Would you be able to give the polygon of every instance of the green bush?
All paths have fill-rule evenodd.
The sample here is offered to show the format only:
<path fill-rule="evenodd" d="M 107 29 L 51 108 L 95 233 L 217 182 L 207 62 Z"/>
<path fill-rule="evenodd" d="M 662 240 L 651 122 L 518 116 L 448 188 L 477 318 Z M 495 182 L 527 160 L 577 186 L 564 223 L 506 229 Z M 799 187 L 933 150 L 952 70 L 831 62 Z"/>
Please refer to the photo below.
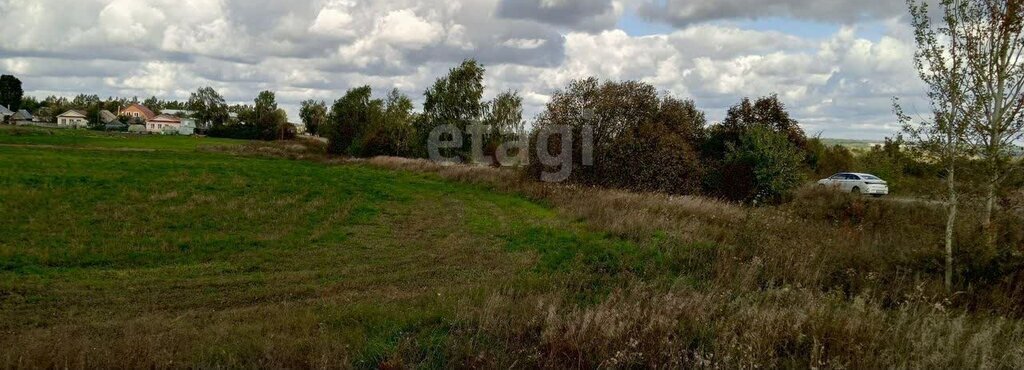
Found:
<path fill-rule="evenodd" d="M 729 145 L 722 169 L 722 182 L 726 184 L 721 190 L 725 192 L 721 195 L 729 199 L 757 203 L 776 203 L 787 200 L 803 181 L 803 169 L 804 153 L 790 142 L 786 135 L 761 127 L 753 127 L 742 135 L 738 145 Z"/>

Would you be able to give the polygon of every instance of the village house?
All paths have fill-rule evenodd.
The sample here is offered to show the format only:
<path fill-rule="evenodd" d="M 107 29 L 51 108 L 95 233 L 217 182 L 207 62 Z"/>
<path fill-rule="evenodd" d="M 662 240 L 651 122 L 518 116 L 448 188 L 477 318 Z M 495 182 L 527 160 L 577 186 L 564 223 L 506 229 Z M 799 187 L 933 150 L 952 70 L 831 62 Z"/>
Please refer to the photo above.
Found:
<path fill-rule="evenodd" d="M 115 121 L 118 121 L 118 116 L 107 110 L 102 110 L 100 111 L 99 112 L 99 118 L 101 123 L 106 124 L 111 123 Z"/>
<path fill-rule="evenodd" d="M 178 134 L 180 130 L 182 123 L 180 118 L 170 115 L 162 114 L 146 121 L 147 132 L 151 133 L 170 134 Z"/>
<path fill-rule="evenodd" d="M 154 119 L 157 115 L 153 111 L 146 107 L 138 103 L 134 103 L 120 110 L 118 113 L 119 116 L 125 116 L 135 118 L 140 120 L 144 122 Z"/>
<path fill-rule="evenodd" d="M 83 128 L 88 126 L 88 121 L 86 113 L 79 110 L 70 110 L 57 116 L 57 126 L 63 128 Z"/>
<path fill-rule="evenodd" d="M 11 116 L 15 114 L 14 113 L 6 107 L 1 105 L 0 106 L 0 123 L 6 123 L 7 119 Z"/>
<path fill-rule="evenodd" d="M 100 122 L 104 125 L 104 130 L 109 131 L 125 131 L 128 129 L 128 125 L 120 120 L 118 116 L 107 110 L 101 110 L 99 113 Z"/>
<path fill-rule="evenodd" d="M 161 111 L 164 114 L 174 116 L 180 119 L 179 134 L 184 135 L 193 135 L 197 126 L 194 117 L 194 112 L 187 110 L 177 110 L 170 109 Z"/>
<path fill-rule="evenodd" d="M 22 109 L 12 115 L 10 119 L 11 124 L 20 125 L 32 125 L 34 121 L 33 115 L 26 110 Z"/>

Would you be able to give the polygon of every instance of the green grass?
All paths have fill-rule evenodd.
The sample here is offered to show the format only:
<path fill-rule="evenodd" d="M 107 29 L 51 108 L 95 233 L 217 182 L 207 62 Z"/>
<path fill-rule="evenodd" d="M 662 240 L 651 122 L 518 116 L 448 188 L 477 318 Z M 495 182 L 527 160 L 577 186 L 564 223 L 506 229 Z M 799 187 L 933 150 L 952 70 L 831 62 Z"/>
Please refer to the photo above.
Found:
<path fill-rule="evenodd" d="M 262 363 L 313 366 L 325 356 L 338 364 L 376 366 L 410 333 L 427 341 L 442 341 L 460 307 L 475 305 L 492 293 L 512 289 L 550 289 L 571 276 L 583 285 L 598 285 L 616 274 L 662 269 L 666 265 L 642 253 L 629 242 L 594 233 L 545 207 L 516 196 L 496 193 L 483 187 L 449 182 L 432 175 L 388 171 L 359 165 L 327 165 L 313 162 L 250 158 L 194 151 L 199 145 L 235 143 L 231 141 L 177 137 L 127 137 L 80 131 L 3 129 L 0 135 L 0 299 L 0 362 L 45 365 L 50 361 L 69 361 L 81 365 L 145 366 L 155 361 L 228 366 L 253 366 Z M 54 341 L 65 343 L 55 353 L 38 346 Z M 153 151 L 119 151 L 115 148 L 145 148 Z"/>
<path fill-rule="evenodd" d="M 324 159 L 305 143 L 261 143 L 203 138 L 152 136 L 135 137 L 86 131 L 0 128 L 0 368 L 321 368 L 472 367 L 626 368 L 663 367 L 1014 368 L 1024 360 L 1024 324 L 1021 320 L 1019 268 L 948 294 L 942 286 L 941 249 L 942 218 L 931 207 L 891 202 L 869 202 L 832 192 L 808 191 L 782 207 L 745 208 L 712 200 L 522 182 L 514 173 L 482 167 L 451 167 L 391 158 L 357 162 Z M 961 232 L 958 248 L 974 255 L 976 237 Z M 1021 218 L 1005 214 L 1002 230 L 1020 230 Z M 1020 246 L 1021 233 L 1006 233 L 1001 241 Z M 964 271 L 991 265 L 964 259 Z M 965 216 L 961 229 L 973 228 L 973 218 Z M 1021 266 L 1015 256 L 1005 266 Z"/>
<path fill-rule="evenodd" d="M 144 151 L 160 150 L 165 151 L 192 151 L 202 146 L 226 146 L 239 145 L 246 142 L 239 140 L 196 137 L 190 136 L 137 135 L 133 134 L 101 132 L 85 130 L 59 129 L 53 129 L 33 127 L 18 127 L 6 125 L 0 125 L 0 145 L 45 145 L 66 148 L 86 148 L 120 150 L 129 151 L 133 150 Z"/>

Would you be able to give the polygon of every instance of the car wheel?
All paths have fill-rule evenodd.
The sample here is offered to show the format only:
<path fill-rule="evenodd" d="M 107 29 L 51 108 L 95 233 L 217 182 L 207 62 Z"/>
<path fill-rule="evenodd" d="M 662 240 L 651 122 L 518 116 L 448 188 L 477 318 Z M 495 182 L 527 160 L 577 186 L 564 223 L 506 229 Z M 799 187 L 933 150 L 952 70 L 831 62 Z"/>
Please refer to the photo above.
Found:
<path fill-rule="evenodd" d="M 853 187 L 851 191 L 852 194 L 855 195 L 860 195 L 861 193 L 861 191 L 859 187 Z"/>

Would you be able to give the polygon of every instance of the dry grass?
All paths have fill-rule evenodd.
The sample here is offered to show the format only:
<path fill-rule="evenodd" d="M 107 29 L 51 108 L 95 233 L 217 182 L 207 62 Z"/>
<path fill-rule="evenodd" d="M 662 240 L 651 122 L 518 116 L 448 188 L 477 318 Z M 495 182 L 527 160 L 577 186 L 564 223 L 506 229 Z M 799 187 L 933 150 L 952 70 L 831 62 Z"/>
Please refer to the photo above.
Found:
<path fill-rule="evenodd" d="M 941 210 L 922 204 L 866 200 L 808 188 L 790 205 L 754 209 L 706 198 L 673 196 L 530 182 L 511 169 L 443 164 L 404 158 L 341 159 L 324 156 L 322 143 L 310 142 L 264 143 L 201 149 L 208 152 L 362 165 L 428 175 L 405 176 L 441 183 L 425 199 L 413 188 L 408 194 L 422 206 L 409 209 L 416 215 L 388 233 L 372 232 L 366 247 L 318 257 L 269 255 L 264 262 L 296 264 L 350 277 L 327 287 L 317 280 L 295 291 L 286 290 L 261 298 L 265 303 L 249 305 L 244 290 L 227 289 L 225 294 L 239 301 L 222 312 L 195 310 L 182 317 L 171 310 L 138 316 L 135 321 L 23 331 L 16 341 L 20 357 L 7 357 L 7 365 L 49 364 L 54 367 L 385 367 L 704 368 L 816 367 L 851 368 L 1017 368 L 1024 362 L 1024 278 L 1012 254 L 979 250 L 969 212 L 960 228 L 962 251 L 959 290 L 950 295 L 941 285 Z M 456 200 L 439 196 L 451 185 L 435 178 L 478 185 L 546 205 L 557 214 L 558 227 L 584 229 L 616 247 L 642 249 L 642 263 L 616 261 L 614 270 L 573 265 L 564 271 L 543 270 L 450 299 L 416 287 L 481 280 L 455 267 L 476 264 L 494 281 L 513 274 L 503 254 L 482 254 L 477 245 L 495 246 L 512 242 L 487 229 L 473 242 L 455 239 L 443 230 L 504 223 L 503 217 L 530 218 L 531 212 L 509 213 L 498 203 L 474 202 L 485 209 L 478 215 L 460 203 L 461 212 L 444 215 L 449 227 L 435 223 L 433 211 L 450 202 L 468 202 L 494 193 L 481 189 Z M 324 329 L 323 313 L 351 312 L 352 296 L 375 302 L 382 296 L 387 305 L 334 320 L 342 327 L 372 318 L 397 329 L 386 336 L 388 345 L 368 361 L 348 345 L 366 344 Z M 313 204 L 285 194 L 262 206 L 230 203 L 244 221 L 264 218 L 280 209 L 305 209 L 310 213 L 336 198 L 318 198 Z M 358 260 L 392 238 L 406 241 L 406 249 L 365 271 L 318 265 L 314 261 Z M 1024 218 L 1009 211 L 1001 220 L 1003 251 L 1024 251 L 1020 231 Z M 136 196 L 159 202 L 184 199 L 188 211 L 203 209 L 218 199 L 170 191 Z M 394 262 L 422 269 L 391 283 Z M 343 224 L 355 210 L 341 207 L 322 223 Z M 537 251 L 515 255 L 520 267 L 537 263 Z M 400 320 L 404 314 L 429 306 L 427 318 Z M 275 267 L 276 281 L 306 278 Z M 563 234 L 541 234 L 522 243 L 542 244 Z M 213 297 L 188 298 L 199 308 L 217 304 Z M 317 292 L 316 304 L 284 298 Z M 565 238 L 549 245 L 568 249 L 581 239 Z M 421 300 L 394 309 L 389 305 L 419 294 Z M 246 187 L 246 179 L 221 179 L 237 189 Z M 367 293 L 366 282 L 374 281 L 387 287 Z M 331 229 L 322 227 L 309 238 L 324 239 Z M 192 176 L 197 185 L 210 186 L 214 180 Z M 185 279 L 174 273 L 165 279 Z M 592 262 L 614 257 L 599 255 Z"/>
<path fill-rule="evenodd" d="M 679 197 L 525 182 L 513 171 L 484 167 L 445 165 L 399 158 L 373 158 L 367 163 L 384 168 L 433 173 L 448 179 L 488 185 L 498 190 L 516 192 L 551 205 L 560 213 L 585 223 L 590 228 L 635 241 L 648 248 L 672 248 L 695 267 L 706 266 L 709 282 L 691 287 L 684 278 L 667 285 L 636 282 L 592 306 L 564 299 L 571 291 L 540 297 L 494 296 L 485 307 L 466 313 L 467 321 L 477 323 L 466 330 L 470 339 L 456 341 L 451 349 L 465 365 L 503 366 L 512 363 L 546 367 L 790 367 L 945 367 L 1008 368 L 1024 364 L 1024 339 L 1022 275 L 1002 274 L 1002 281 L 970 281 L 978 277 L 961 270 L 961 290 L 949 295 L 941 284 L 941 248 L 942 210 L 927 204 L 867 200 L 814 189 L 803 190 L 795 202 L 782 207 L 753 209 L 701 197 Z M 964 269 L 980 269 L 994 262 L 983 258 L 968 214 L 959 229 Z M 1003 248 L 1022 250 L 1022 239 L 1012 231 L 1022 223 L 1020 217 L 1004 220 Z M 690 246 L 706 242 L 716 246 L 712 254 Z M 414 355 L 403 363 L 416 363 Z"/>
<path fill-rule="evenodd" d="M 722 290 L 710 292 L 680 289 L 667 293 L 654 293 L 655 288 L 639 286 L 614 293 L 594 306 L 582 306 L 553 297 L 538 298 L 525 301 L 518 297 L 495 296 L 485 306 L 467 315 L 478 324 L 465 330 L 468 346 L 452 350 L 477 354 L 471 360 L 491 366 L 518 362 L 526 366 L 558 368 L 702 367 L 719 368 L 829 367 L 834 368 L 1010 368 L 1019 366 L 1024 360 L 1024 325 L 1016 321 L 978 318 L 967 315 L 947 312 L 935 307 L 909 305 L 894 309 L 883 309 L 876 303 L 861 297 L 849 298 L 799 289 L 766 291 L 760 294 Z"/>

